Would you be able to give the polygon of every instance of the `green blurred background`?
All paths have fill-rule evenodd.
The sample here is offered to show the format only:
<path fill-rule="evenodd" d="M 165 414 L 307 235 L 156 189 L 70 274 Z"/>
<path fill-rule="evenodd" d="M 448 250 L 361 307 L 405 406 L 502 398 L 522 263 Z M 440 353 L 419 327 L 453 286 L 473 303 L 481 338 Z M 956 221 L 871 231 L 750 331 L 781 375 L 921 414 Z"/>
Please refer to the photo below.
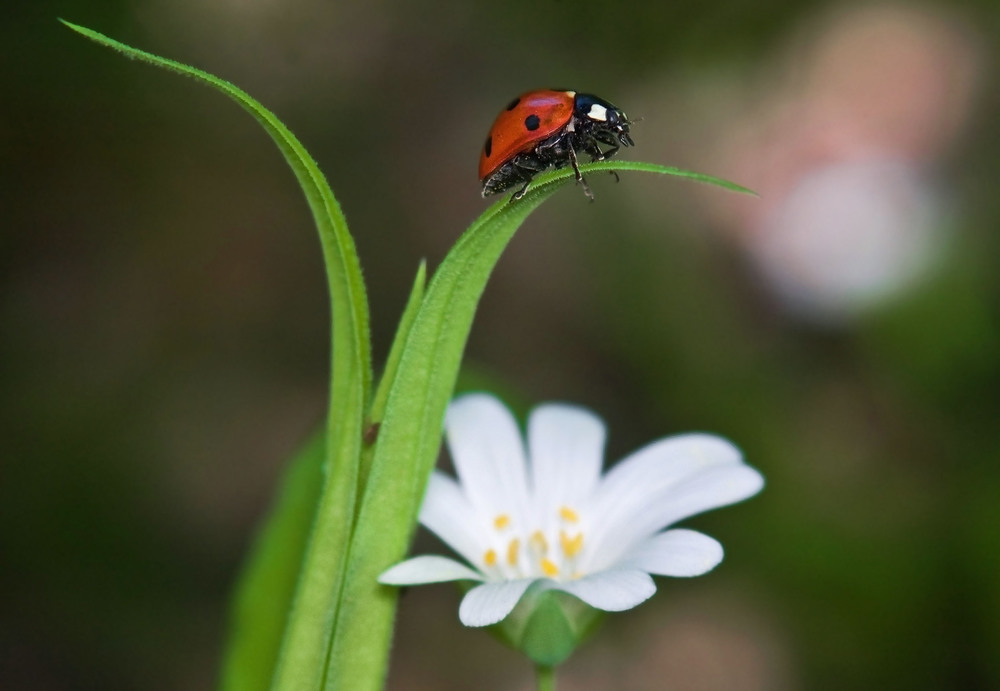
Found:
<path fill-rule="evenodd" d="M 748 503 L 686 522 L 722 540 L 728 557 L 714 573 L 689 581 L 663 579 L 652 603 L 616 617 L 561 673 L 565 689 L 1000 689 L 1000 233 L 1000 98 L 995 57 L 1000 15 L 993 0 L 886 4 L 722 0 L 714 3 L 515 0 L 503 3 L 143 0 L 98 3 L 62 1 L 9 5 L 0 11 L 0 414 L 0 689 L 204 689 L 214 684 L 224 638 L 227 595 L 288 456 L 325 415 L 329 320 L 320 252 L 302 195 L 270 140 L 240 108 L 192 82 L 122 59 L 61 27 L 57 15 L 148 50 L 205 68 L 245 88 L 281 117 L 320 161 L 351 222 L 370 290 L 376 357 L 383 358 L 419 259 L 435 264 L 484 207 L 475 173 L 480 144 L 501 106 L 526 89 L 554 84 L 600 94 L 638 120 L 627 156 L 721 175 L 760 191 L 761 200 L 644 174 L 594 177 L 595 204 L 568 188 L 529 219 L 498 266 L 471 336 L 462 386 L 496 390 L 522 412 L 537 402 L 561 398 L 590 406 L 610 423 L 609 462 L 653 438 L 698 428 L 732 438 L 769 480 L 765 492 Z M 528 689 L 529 665 L 481 631 L 464 630 L 457 621 L 458 592 L 445 586 L 413 589 L 402 599 L 390 689 Z"/>

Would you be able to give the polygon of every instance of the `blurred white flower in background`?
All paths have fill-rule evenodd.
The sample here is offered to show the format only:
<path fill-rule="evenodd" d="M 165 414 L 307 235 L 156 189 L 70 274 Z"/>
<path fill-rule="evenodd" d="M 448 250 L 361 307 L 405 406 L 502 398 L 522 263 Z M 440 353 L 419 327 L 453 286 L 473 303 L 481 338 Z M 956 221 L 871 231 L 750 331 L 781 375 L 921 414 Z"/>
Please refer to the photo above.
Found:
<path fill-rule="evenodd" d="M 799 37 L 773 82 L 779 87 L 761 97 L 758 113 L 741 113 L 740 124 L 728 123 L 732 137 L 720 142 L 720 174 L 753 187 L 761 196 L 760 200 L 727 199 L 721 219 L 747 251 L 777 299 L 799 317 L 834 324 L 891 300 L 926 276 L 947 240 L 945 190 L 939 183 L 938 168 L 967 121 L 979 64 L 973 33 L 942 14 L 904 6 L 868 6 L 819 17 L 812 30 Z"/>
<path fill-rule="evenodd" d="M 761 223 L 759 234 L 747 248 L 776 293 L 788 307 L 811 318 L 839 319 L 880 304 L 915 282 L 929 268 L 941 238 L 936 190 L 920 179 L 914 167 L 899 161 L 883 159 L 838 162 L 804 172 L 782 200 Z"/>

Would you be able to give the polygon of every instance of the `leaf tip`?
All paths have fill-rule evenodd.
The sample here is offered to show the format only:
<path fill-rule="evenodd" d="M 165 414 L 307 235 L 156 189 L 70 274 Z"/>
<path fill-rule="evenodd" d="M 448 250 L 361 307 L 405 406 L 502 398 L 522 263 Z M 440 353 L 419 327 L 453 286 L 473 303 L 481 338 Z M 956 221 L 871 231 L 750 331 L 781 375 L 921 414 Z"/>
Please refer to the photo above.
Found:
<path fill-rule="evenodd" d="M 732 191 L 753 197 L 757 199 L 762 199 L 761 195 L 755 191 L 749 188 L 739 185 L 734 184 Z"/>

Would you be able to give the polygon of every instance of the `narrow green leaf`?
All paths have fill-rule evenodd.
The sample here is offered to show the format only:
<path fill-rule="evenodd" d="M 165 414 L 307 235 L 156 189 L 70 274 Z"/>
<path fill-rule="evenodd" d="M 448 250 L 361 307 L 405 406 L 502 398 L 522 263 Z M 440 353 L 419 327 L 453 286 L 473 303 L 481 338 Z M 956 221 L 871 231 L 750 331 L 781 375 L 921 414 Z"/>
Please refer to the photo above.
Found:
<path fill-rule="evenodd" d="M 464 233 L 435 273 L 410 333 L 389 394 L 369 477 L 364 489 L 357 525 L 351 543 L 348 568 L 329 664 L 326 689 L 376 690 L 382 685 L 387 664 L 397 589 L 381 586 L 375 580 L 382 571 L 405 555 L 428 478 L 438 455 L 444 414 L 455 384 L 474 313 L 490 273 L 510 239 L 530 213 L 573 177 L 572 170 L 559 170 L 540 176 L 521 200 L 496 202 Z M 688 178 L 742 192 L 750 192 L 743 187 L 709 176 L 652 164 L 623 162 L 582 165 L 581 170 L 638 170 Z"/>
<path fill-rule="evenodd" d="M 425 293 L 426 277 L 426 261 L 421 261 L 406 305 L 398 326 L 387 360 L 386 366 L 372 402 L 366 421 L 365 438 L 365 448 L 363 449 L 359 477 L 359 487 L 363 488 L 367 482 L 368 475 L 392 383 L 394 382 L 409 334 L 415 321 Z"/>
<path fill-rule="evenodd" d="M 422 303 L 425 294 L 426 282 L 426 261 L 421 261 L 406 305 L 398 326 L 387 360 L 384 372 L 377 388 L 369 413 L 370 418 L 374 421 L 382 421 L 391 386 L 395 378 L 404 351 L 405 345 Z"/>
<path fill-rule="evenodd" d="M 417 510 L 440 444 L 443 414 L 453 388 L 475 309 L 490 272 L 505 246 L 525 218 L 566 181 L 565 177 L 557 183 L 540 184 L 519 202 L 498 201 L 459 239 L 436 272 L 410 333 L 390 392 L 351 547 L 347 577 L 332 648 L 326 690 L 349 688 L 359 691 L 379 689 L 384 680 L 397 590 L 376 584 L 377 574 L 404 555 L 413 530 Z"/>
<path fill-rule="evenodd" d="M 635 161 L 615 160 L 606 160 L 579 166 L 582 172 L 597 171 L 614 171 L 618 172 L 629 171 L 647 172 L 668 175 L 687 179 L 716 186 L 739 193 L 754 196 L 760 196 L 752 190 L 727 180 L 713 176 L 662 165 Z"/>
<path fill-rule="evenodd" d="M 100 44 L 133 58 L 192 78 L 227 95 L 249 112 L 274 140 L 299 181 L 313 214 L 323 249 L 331 297 L 332 325 L 331 401 L 328 420 L 326 452 L 327 472 L 296 596 L 283 643 L 274 682 L 274 689 L 314 691 L 320 687 L 330 644 L 346 553 L 356 507 L 364 412 L 371 384 L 368 305 L 355 248 L 339 205 L 317 165 L 296 138 L 272 113 L 237 87 L 207 72 L 127 46 L 92 30 L 63 21 L 71 29 Z"/>
<path fill-rule="evenodd" d="M 279 653 L 281 639 L 291 606 L 322 484 L 322 467 L 325 456 L 325 433 L 317 432 L 295 456 L 286 471 L 272 509 L 256 539 L 235 589 L 230 614 L 230 638 L 223 664 L 220 686 L 221 691 L 265 691 L 269 688 Z"/>

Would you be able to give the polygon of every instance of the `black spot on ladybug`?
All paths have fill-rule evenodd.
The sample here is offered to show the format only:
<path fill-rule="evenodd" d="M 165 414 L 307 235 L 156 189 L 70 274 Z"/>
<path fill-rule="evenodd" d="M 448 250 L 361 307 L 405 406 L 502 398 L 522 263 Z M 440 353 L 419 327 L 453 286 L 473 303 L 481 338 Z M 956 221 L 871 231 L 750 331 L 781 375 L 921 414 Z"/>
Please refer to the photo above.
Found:
<path fill-rule="evenodd" d="M 488 136 L 484 146 L 484 150 L 486 157 L 490 157 L 492 152 L 492 136 Z"/>
<path fill-rule="evenodd" d="M 509 111 L 513 110 L 520 102 L 522 98 L 518 97 L 516 98 L 515 98 L 506 106 L 506 110 Z"/>
<path fill-rule="evenodd" d="M 535 114 L 531 114 L 525 118 L 524 122 L 525 126 L 529 131 L 533 131 L 537 130 L 540 126 L 540 118 Z"/>

